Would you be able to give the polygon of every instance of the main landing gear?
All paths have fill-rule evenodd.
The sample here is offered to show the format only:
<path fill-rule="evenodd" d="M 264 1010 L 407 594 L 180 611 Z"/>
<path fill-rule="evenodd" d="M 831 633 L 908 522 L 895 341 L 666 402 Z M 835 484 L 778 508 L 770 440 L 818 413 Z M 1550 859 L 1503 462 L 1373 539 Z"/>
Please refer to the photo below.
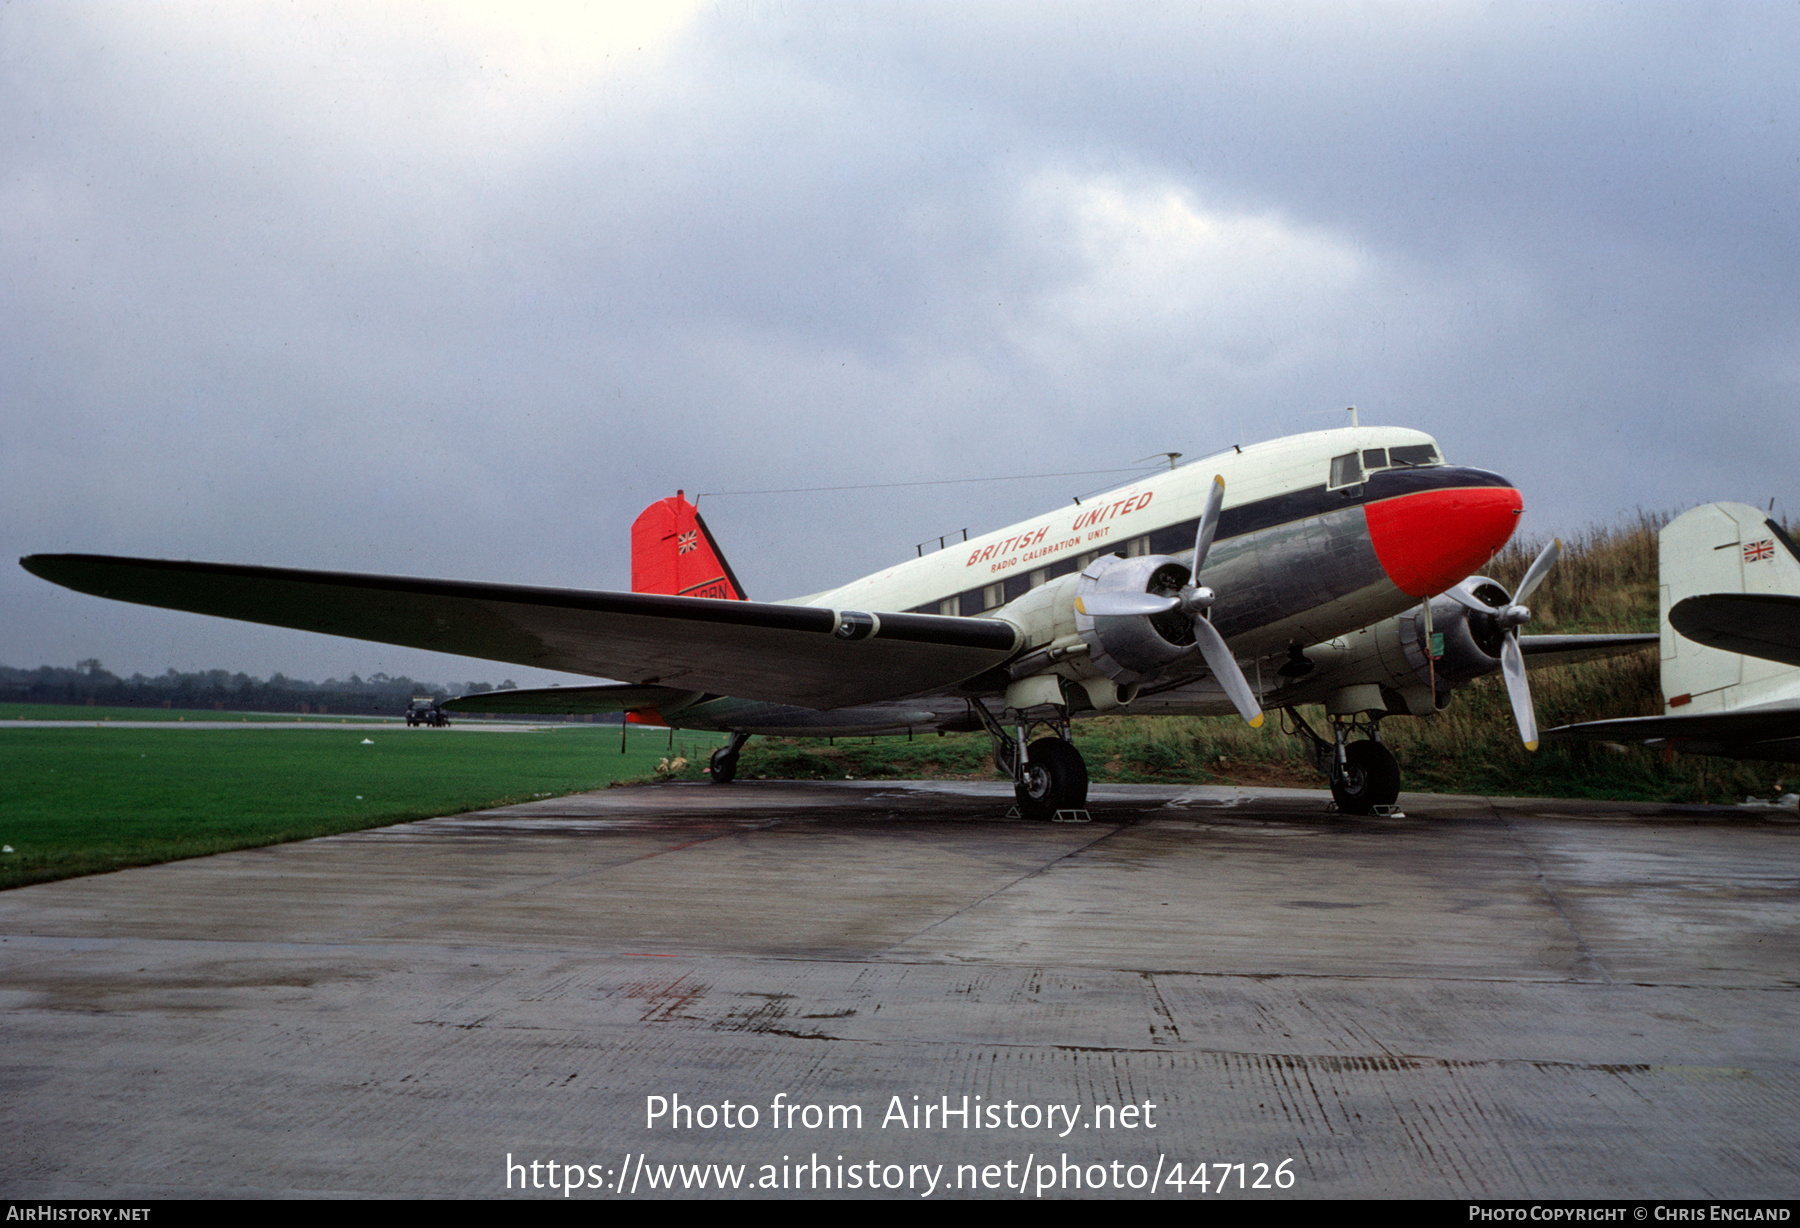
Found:
<path fill-rule="evenodd" d="M 740 751 L 752 735 L 733 732 L 727 745 L 714 751 L 709 762 L 709 776 L 712 784 L 729 784 L 735 779 Z"/>
<path fill-rule="evenodd" d="M 1379 719 L 1368 715 L 1330 715 L 1332 741 L 1326 742 L 1292 708 L 1285 710 L 1295 725 L 1294 732 L 1310 742 L 1315 766 L 1327 777 L 1337 809 L 1344 814 L 1366 815 L 1391 812 L 1400 792 L 1401 772 L 1397 759 L 1379 738 Z M 1363 740 L 1349 741 L 1352 733 L 1364 733 Z"/>
<path fill-rule="evenodd" d="M 1069 721 L 1060 708 L 1051 720 L 1028 720 L 1021 713 L 1009 731 L 980 701 L 970 703 L 993 739 L 995 766 L 1013 779 L 1018 813 L 1030 820 L 1087 820 L 1086 804 L 1089 780 L 1085 760 L 1068 739 Z M 1053 735 L 1029 741 L 1031 732 L 1040 727 L 1051 729 Z"/>

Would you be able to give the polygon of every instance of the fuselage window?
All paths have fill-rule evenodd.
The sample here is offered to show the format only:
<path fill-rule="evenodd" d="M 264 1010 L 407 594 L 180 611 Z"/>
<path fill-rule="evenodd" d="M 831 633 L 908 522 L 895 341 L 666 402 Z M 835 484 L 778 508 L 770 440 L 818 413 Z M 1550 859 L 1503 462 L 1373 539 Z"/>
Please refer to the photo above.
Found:
<path fill-rule="evenodd" d="M 1329 486 L 1333 488 L 1356 484 L 1362 482 L 1362 472 L 1359 453 L 1353 452 L 1332 459 Z"/>
<path fill-rule="evenodd" d="M 1392 464 L 1399 466 L 1423 466 L 1441 463 L 1435 447 L 1429 444 L 1395 447 L 1389 450 Z"/>
<path fill-rule="evenodd" d="M 951 597 L 940 601 L 937 606 L 936 613 L 947 616 L 956 616 L 960 614 L 960 597 Z"/>
<path fill-rule="evenodd" d="M 1005 583 L 986 585 L 982 591 L 982 606 L 983 610 L 997 608 L 1005 603 Z"/>
<path fill-rule="evenodd" d="M 1132 539 L 1125 543 L 1123 553 L 1125 557 L 1141 557 L 1150 554 L 1150 544 L 1148 536 L 1142 536 Z"/>

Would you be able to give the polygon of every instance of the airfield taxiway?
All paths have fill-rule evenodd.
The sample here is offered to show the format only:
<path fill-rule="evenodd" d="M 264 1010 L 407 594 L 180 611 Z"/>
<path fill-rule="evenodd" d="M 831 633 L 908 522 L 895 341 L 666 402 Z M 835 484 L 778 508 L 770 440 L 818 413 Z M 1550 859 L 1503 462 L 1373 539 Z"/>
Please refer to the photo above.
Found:
<path fill-rule="evenodd" d="M 1791 1198 L 1800 1193 L 1800 825 L 1792 811 L 1404 795 L 1404 818 L 1328 816 L 1323 793 L 1207 787 L 1098 787 L 1087 825 L 1010 820 L 1002 785 L 749 782 L 619 789 L 14 890 L 0 896 L 0 1188 L 9 1198 L 264 1195 L 507 1196 L 557 1196 L 580 1175 L 574 1197 L 719 1196 L 789 1195 L 972 1196 L 1331 1196 Z"/>

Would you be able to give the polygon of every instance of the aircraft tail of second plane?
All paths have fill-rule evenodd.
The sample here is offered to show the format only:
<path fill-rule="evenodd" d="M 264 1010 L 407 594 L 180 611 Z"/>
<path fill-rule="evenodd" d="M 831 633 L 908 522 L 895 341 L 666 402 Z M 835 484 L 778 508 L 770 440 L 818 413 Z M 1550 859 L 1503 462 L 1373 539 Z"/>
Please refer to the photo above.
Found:
<path fill-rule="evenodd" d="M 1660 540 L 1661 663 L 1665 710 L 1669 714 L 1728 710 L 1800 695 L 1800 550 L 1778 522 L 1749 505 L 1725 502 L 1693 508 L 1664 527 Z"/>

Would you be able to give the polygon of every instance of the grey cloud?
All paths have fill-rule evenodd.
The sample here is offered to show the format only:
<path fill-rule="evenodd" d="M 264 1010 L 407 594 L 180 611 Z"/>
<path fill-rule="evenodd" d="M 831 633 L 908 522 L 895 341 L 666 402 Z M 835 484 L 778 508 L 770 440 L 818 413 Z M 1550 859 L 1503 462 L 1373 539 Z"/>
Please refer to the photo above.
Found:
<path fill-rule="evenodd" d="M 5 545 L 22 552 L 87 550 L 610 587 L 625 586 L 625 528 L 640 507 L 669 492 L 784 488 L 1087 469 L 1333 424 L 1340 406 L 1436 431 L 1456 458 L 1504 471 L 1526 489 L 1532 531 L 1566 531 L 1625 509 L 1784 494 L 1794 461 L 1796 119 L 1789 80 L 1800 23 L 1778 7 L 1169 8 L 857 5 L 709 11 L 659 50 L 532 92 L 467 41 L 328 9 L 308 25 L 264 9 L 211 32 L 132 9 L 13 9 L 0 24 L 0 337 Z M 757 596 L 807 592 L 910 555 L 917 540 L 1002 523 L 1106 482 L 1105 478 L 707 501 L 705 511 Z M 9 664 L 99 656 L 119 666 L 484 676 L 481 664 L 407 664 L 390 651 L 127 609 L 55 592 L 19 571 L 0 583 Z M 1283 235 L 1284 264 L 1247 239 L 1215 260 L 1130 229 L 1161 192 L 1227 229 L 1259 219 Z M 1096 185 L 1119 193 L 1129 216 L 1108 232 L 1066 198 Z"/>

